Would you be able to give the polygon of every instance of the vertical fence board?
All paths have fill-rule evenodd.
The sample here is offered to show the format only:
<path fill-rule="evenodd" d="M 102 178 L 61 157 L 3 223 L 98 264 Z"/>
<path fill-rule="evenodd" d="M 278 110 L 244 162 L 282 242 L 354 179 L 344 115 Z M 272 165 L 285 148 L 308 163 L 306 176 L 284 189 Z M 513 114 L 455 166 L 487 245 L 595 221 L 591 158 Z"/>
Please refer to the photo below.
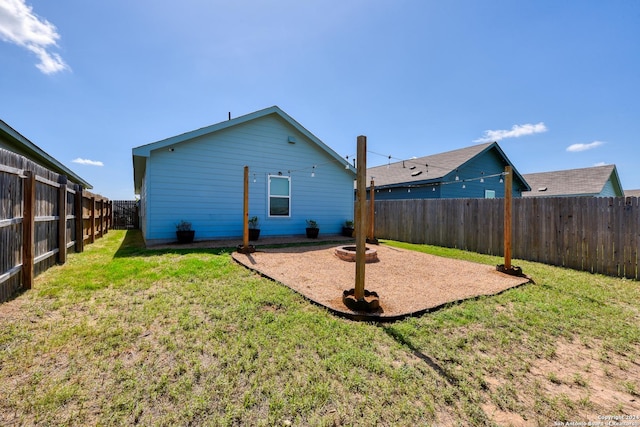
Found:
<path fill-rule="evenodd" d="M 631 199 L 632 208 L 629 220 L 631 224 L 629 233 L 630 257 L 631 262 L 630 269 L 630 274 L 626 277 L 631 278 L 640 279 L 640 267 L 639 263 L 640 241 L 640 199 L 636 198 Z"/>
<path fill-rule="evenodd" d="M 58 250 L 58 263 L 63 264 L 66 262 L 67 252 L 67 201 L 67 192 L 66 179 L 63 179 L 60 186 L 58 189 L 58 214 L 59 218 L 58 223 L 58 240 L 57 244 Z"/>
<path fill-rule="evenodd" d="M 622 229 L 624 224 L 624 213 L 626 207 L 624 202 L 624 198 L 616 198 L 614 201 L 614 217 L 613 215 L 614 222 L 613 227 L 615 231 L 613 234 L 613 262 L 615 271 L 614 275 L 624 277 L 624 239 L 622 233 L 616 232 Z"/>
<path fill-rule="evenodd" d="M 584 225 L 587 231 L 587 261 L 586 271 L 594 273 L 598 270 L 597 269 L 598 241 L 598 233 L 597 228 L 599 215 L 598 206 L 598 199 L 594 198 L 589 198 L 586 202 L 586 210 L 592 214 L 585 217 Z"/>
<path fill-rule="evenodd" d="M 613 198 L 606 198 L 607 203 L 605 206 L 605 223 L 602 232 L 604 244 L 603 251 L 603 274 L 609 275 L 614 274 L 615 270 L 614 243 L 611 232 L 614 228 L 615 219 Z"/>

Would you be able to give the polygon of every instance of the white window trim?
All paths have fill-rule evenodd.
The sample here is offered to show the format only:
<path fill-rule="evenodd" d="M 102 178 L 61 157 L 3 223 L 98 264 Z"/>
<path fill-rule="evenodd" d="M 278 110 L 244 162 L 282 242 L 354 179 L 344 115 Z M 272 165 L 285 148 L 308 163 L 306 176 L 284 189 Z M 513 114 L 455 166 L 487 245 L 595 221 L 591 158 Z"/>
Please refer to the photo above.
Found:
<path fill-rule="evenodd" d="M 291 176 L 273 175 L 269 174 L 267 181 L 268 185 L 267 194 L 267 217 L 272 218 L 290 218 L 292 209 L 291 185 Z M 288 198 L 289 202 L 289 210 L 288 215 L 271 215 L 271 177 L 281 179 L 287 179 L 289 187 L 289 196 L 274 196 L 272 197 L 284 198 Z"/>

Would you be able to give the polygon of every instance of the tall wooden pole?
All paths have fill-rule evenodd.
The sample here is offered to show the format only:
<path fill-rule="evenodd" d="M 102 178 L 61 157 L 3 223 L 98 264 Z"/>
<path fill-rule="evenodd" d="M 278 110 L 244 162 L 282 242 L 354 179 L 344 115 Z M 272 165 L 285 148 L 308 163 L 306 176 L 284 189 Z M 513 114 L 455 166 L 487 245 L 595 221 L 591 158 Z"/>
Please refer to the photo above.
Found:
<path fill-rule="evenodd" d="M 248 224 L 249 214 L 249 167 L 244 165 L 244 191 L 243 214 L 243 249 L 248 249 L 249 245 L 249 228 Z"/>
<path fill-rule="evenodd" d="M 366 250 L 366 224 L 367 220 L 366 201 L 366 136 L 357 136 L 357 186 L 356 215 L 355 222 L 356 244 L 356 271 L 354 292 L 354 296 L 356 300 L 360 301 L 364 300 L 365 280 Z"/>
<path fill-rule="evenodd" d="M 504 209 L 504 256 L 505 260 L 504 265 L 505 270 L 511 270 L 512 234 L 512 183 L 513 181 L 512 166 L 505 166 L 505 177 L 504 182 L 505 186 Z"/>
<path fill-rule="evenodd" d="M 370 186 L 369 209 L 369 215 L 368 219 L 369 223 L 368 238 L 371 243 L 375 240 L 374 234 L 374 224 L 375 220 L 374 213 L 375 215 L 374 208 L 374 193 L 375 187 L 373 178 L 370 182 Z"/>

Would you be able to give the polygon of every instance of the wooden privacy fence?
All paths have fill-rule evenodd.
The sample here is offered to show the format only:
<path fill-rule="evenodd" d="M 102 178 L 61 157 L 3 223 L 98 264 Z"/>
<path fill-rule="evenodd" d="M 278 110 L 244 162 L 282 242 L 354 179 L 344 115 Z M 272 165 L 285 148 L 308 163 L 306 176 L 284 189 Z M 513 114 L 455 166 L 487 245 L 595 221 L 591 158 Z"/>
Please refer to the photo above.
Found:
<path fill-rule="evenodd" d="M 512 221 L 513 225 L 512 256 L 516 258 L 614 276 L 639 280 L 638 255 L 640 248 L 640 207 L 638 198 L 566 197 L 562 198 L 519 198 L 513 200 Z M 415 200 L 374 201 L 376 237 L 407 242 L 457 248 L 487 254 L 504 256 L 504 199 L 429 199 Z"/>
<path fill-rule="evenodd" d="M 30 289 L 35 276 L 57 263 L 65 263 L 68 251 L 83 252 L 84 244 L 93 242 L 107 232 L 110 227 L 110 202 L 101 196 L 84 191 L 81 186 L 67 182 L 67 178 L 46 169 L 17 154 L 0 149 L 0 303 L 10 298 L 20 289 Z"/>

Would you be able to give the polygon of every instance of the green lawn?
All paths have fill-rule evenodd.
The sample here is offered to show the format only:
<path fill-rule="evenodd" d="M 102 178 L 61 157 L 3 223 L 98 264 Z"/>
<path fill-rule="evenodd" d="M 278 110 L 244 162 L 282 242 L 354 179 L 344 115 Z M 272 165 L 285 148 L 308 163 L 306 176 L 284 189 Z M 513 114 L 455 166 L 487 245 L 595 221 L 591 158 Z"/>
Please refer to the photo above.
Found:
<path fill-rule="evenodd" d="M 501 294 L 452 305 L 433 313 L 389 324 L 363 323 L 338 318 L 281 285 L 261 277 L 236 264 L 225 250 L 157 251 L 142 249 L 139 232 L 111 231 L 80 254 L 71 254 L 66 265 L 52 268 L 37 278 L 33 289 L 0 306 L 0 425 L 363 425 L 550 425 L 559 421 L 596 422 L 602 416 L 640 413 L 640 283 L 526 262 L 513 261 L 537 282 Z M 493 265 L 501 263 L 499 258 L 428 246 L 384 242 L 391 245 Z"/>

